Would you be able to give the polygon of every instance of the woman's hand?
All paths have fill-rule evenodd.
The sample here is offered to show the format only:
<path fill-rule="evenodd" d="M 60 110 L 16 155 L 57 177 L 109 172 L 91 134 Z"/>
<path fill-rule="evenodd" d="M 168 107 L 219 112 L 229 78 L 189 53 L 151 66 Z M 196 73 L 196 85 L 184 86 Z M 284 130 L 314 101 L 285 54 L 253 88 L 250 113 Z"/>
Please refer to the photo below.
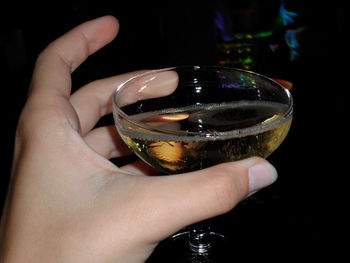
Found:
<path fill-rule="evenodd" d="M 28 100 L 21 115 L 17 130 L 11 182 L 1 222 L 0 243 L 0 262 L 143 262 L 148 258 L 159 241 L 188 225 L 229 211 L 241 200 L 251 193 L 274 182 L 277 176 L 274 168 L 262 158 L 252 158 L 237 162 L 221 164 L 214 167 L 182 175 L 166 176 L 150 176 L 154 170 L 140 162 L 117 168 L 109 159 L 130 153 L 118 135 L 114 127 L 93 128 L 101 117 L 111 112 L 113 92 L 118 85 L 137 73 L 130 73 L 93 82 L 83 87 L 71 95 L 71 73 L 90 55 L 114 39 L 119 29 L 117 19 L 107 16 L 82 24 L 50 44 L 38 57 L 33 76 Z"/>

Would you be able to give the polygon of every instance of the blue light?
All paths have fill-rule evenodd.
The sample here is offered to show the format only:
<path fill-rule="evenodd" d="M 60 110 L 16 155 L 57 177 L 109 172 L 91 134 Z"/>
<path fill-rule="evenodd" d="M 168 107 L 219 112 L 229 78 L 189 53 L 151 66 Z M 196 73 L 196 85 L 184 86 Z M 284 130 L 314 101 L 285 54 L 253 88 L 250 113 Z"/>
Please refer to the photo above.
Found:
<path fill-rule="evenodd" d="M 294 31 L 288 30 L 285 35 L 285 39 L 287 44 L 290 48 L 290 59 L 293 60 L 294 60 L 300 55 L 298 51 L 297 51 L 300 46 L 300 45 L 296 37 L 296 35 Z"/>
<path fill-rule="evenodd" d="M 282 0 L 281 3 L 280 10 L 279 8 L 280 15 L 282 19 L 282 21 L 284 25 L 288 25 L 293 23 L 295 22 L 295 18 L 299 16 L 299 14 L 295 12 L 289 11 L 286 8 L 286 6 L 285 1 Z"/>
<path fill-rule="evenodd" d="M 216 12 L 216 16 L 215 21 L 217 27 L 220 31 L 221 33 L 222 39 L 226 42 L 232 41 L 234 38 L 234 36 L 232 24 L 230 16 L 227 11 L 223 10 L 221 12 L 217 10 Z"/>

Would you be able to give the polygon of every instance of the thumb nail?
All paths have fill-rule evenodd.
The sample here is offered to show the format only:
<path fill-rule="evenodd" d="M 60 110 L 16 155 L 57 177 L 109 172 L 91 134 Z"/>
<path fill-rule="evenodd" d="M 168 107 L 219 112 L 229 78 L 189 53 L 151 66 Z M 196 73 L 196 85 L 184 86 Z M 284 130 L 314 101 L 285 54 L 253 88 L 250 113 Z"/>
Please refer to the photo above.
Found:
<path fill-rule="evenodd" d="M 268 162 L 264 162 L 250 167 L 248 172 L 249 174 L 249 193 L 252 193 L 257 191 L 275 182 L 277 178 L 277 172 L 275 168 L 269 163 Z"/>

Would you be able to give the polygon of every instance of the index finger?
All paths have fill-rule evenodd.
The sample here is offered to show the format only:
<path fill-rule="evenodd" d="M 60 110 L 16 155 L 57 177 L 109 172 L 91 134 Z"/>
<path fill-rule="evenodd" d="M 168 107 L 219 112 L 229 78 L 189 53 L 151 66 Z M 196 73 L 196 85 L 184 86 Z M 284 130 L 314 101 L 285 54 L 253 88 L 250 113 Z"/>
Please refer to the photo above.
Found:
<path fill-rule="evenodd" d="M 67 98 L 70 96 L 71 88 L 71 81 L 70 74 L 90 55 L 107 44 L 114 39 L 118 31 L 119 27 L 118 21 L 113 16 L 105 16 L 84 23 L 74 28 L 70 31 L 50 44 L 39 56 L 35 68 L 31 85 L 31 94 L 37 94 L 44 95 L 46 100 L 55 99 L 57 95 L 61 95 Z"/>
<path fill-rule="evenodd" d="M 122 97 L 122 100 L 119 106 L 133 103 L 141 99 L 162 97 L 171 94 L 176 89 L 178 81 L 178 76 L 174 71 L 164 72 L 158 70 L 152 71 L 147 71 L 143 70 L 128 73 L 95 81 L 90 83 L 76 91 L 69 99 L 72 104 L 79 117 L 82 133 L 84 135 L 92 129 L 101 117 L 112 112 L 113 101 L 112 97 L 117 87 L 128 81 L 130 84 Z M 136 81 L 130 83 L 134 77 L 139 76 Z"/>

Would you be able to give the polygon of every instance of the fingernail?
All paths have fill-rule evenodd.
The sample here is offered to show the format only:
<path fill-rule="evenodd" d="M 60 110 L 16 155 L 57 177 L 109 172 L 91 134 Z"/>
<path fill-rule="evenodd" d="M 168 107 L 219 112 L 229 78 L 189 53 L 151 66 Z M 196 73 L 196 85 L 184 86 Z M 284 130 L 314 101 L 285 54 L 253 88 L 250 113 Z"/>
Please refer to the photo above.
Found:
<path fill-rule="evenodd" d="M 252 193 L 257 191 L 275 182 L 277 178 L 277 172 L 275 168 L 269 163 L 268 162 L 264 162 L 251 167 L 250 167 L 248 172 L 249 174 L 249 193 Z"/>

